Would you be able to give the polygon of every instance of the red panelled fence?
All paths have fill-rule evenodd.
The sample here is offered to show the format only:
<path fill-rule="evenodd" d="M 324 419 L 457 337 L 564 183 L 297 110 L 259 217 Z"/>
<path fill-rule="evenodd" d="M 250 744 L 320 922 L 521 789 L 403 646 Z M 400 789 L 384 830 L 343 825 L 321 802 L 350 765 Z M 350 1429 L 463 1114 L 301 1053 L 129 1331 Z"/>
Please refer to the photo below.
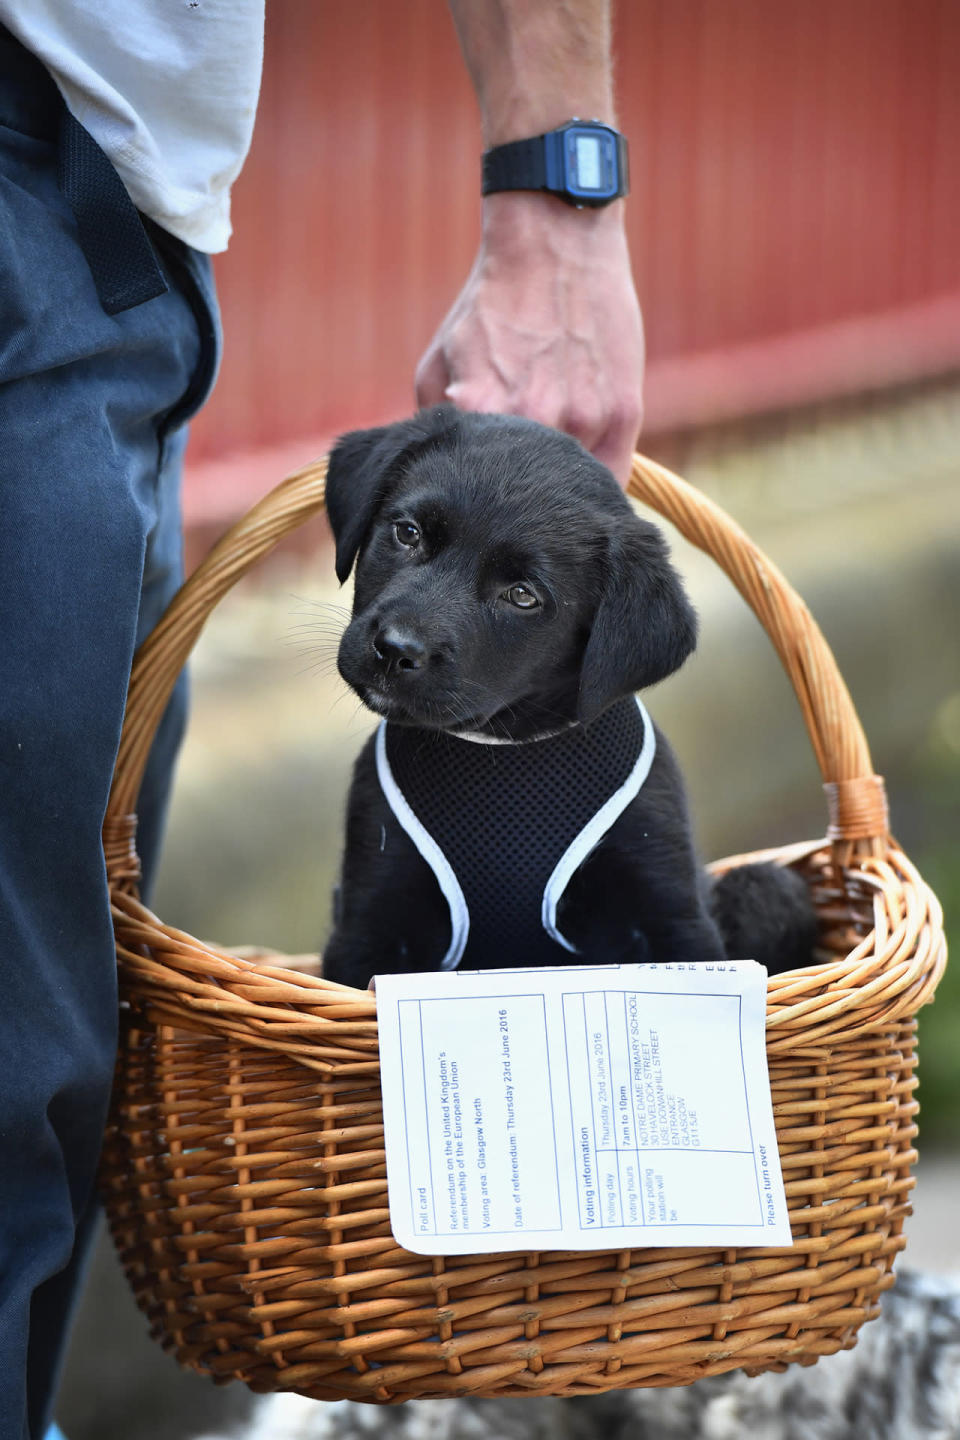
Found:
<path fill-rule="evenodd" d="M 960 4 L 946 0 L 620 0 L 615 11 L 620 124 L 631 142 L 630 241 L 649 343 L 648 434 L 909 381 L 960 366 Z M 479 123 L 445 0 L 269 0 L 264 88 L 253 148 L 235 192 L 233 242 L 217 265 L 227 341 L 216 394 L 193 428 L 186 506 L 188 522 L 226 518 L 339 431 L 409 412 L 415 363 L 466 275 L 478 238 Z"/>

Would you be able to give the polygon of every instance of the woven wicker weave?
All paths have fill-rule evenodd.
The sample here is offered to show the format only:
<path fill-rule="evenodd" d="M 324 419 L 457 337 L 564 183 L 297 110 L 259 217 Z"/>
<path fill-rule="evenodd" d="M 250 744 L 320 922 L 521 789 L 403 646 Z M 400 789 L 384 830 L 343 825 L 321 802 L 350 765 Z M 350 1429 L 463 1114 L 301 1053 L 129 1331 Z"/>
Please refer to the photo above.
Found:
<path fill-rule="evenodd" d="M 663 468 L 637 457 L 630 489 L 716 559 L 762 620 L 793 682 L 826 785 L 829 819 L 828 839 L 766 853 L 808 877 L 819 909 L 824 963 L 769 981 L 768 1054 L 779 1145 L 795 1243 L 792 1249 L 658 1250 L 422 1258 L 399 1249 L 389 1232 L 374 998 L 287 968 L 281 955 L 252 960 L 202 942 L 163 923 L 138 901 L 133 809 L 151 739 L 172 686 L 213 606 L 246 569 L 323 503 L 324 461 L 290 477 L 227 535 L 180 594 L 137 658 L 104 838 L 114 911 L 123 1008 L 117 1082 L 100 1177 L 111 1227 L 132 1287 L 157 1336 L 184 1363 L 221 1380 L 240 1377 L 257 1390 L 290 1389 L 318 1398 L 391 1402 L 415 1396 L 586 1394 L 617 1387 L 676 1385 L 738 1367 L 757 1372 L 848 1348 L 890 1284 L 913 1180 L 915 1013 L 932 997 L 946 958 L 938 901 L 889 837 L 882 780 L 873 775 L 866 741 L 833 658 L 804 605 L 757 548 L 716 506 Z"/>

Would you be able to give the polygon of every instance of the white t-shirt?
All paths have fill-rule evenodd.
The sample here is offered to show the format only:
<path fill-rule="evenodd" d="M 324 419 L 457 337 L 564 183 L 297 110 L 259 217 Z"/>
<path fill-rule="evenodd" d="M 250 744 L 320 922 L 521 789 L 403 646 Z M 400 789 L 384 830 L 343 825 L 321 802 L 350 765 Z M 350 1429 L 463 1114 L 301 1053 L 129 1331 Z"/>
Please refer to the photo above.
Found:
<path fill-rule="evenodd" d="M 230 233 L 230 187 L 238 175 L 250 145 L 262 70 L 264 0 L 0 0 L 0 20 L 49 69 L 70 110 L 109 156 L 137 207 L 166 229 L 198 249 L 212 253 L 225 250 Z"/>

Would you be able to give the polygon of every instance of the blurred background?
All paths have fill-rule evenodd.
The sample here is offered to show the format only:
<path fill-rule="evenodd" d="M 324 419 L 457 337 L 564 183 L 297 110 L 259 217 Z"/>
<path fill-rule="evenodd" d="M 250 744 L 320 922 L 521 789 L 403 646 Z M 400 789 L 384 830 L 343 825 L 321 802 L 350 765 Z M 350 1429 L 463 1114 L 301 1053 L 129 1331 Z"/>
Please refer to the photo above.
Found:
<path fill-rule="evenodd" d="M 629 229 L 650 351 L 644 448 L 720 501 L 788 574 L 821 623 L 851 690 L 890 794 L 894 833 L 943 901 L 953 935 L 960 925 L 960 206 L 960 7 L 947 0 L 621 0 L 615 10 L 620 122 L 631 142 Z M 478 239 L 479 121 L 444 0 L 269 0 L 263 93 L 252 153 L 235 192 L 235 239 L 217 263 L 226 348 L 219 386 L 192 434 L 185 500 L 188 563 L 287 472 L 326 450 L 337 433 L 410 413 L 414 365 L 466 276 Z M 337 680 L 333 660 L 350 596 L 336 589 L 327 534 L 318 522 L 276 552 L 220 606 L 194 656 L 192 728 L 183 756 L 156 907 L 166 920 L 220 941 L 317 951 L 327 928 L 350 761 L 372 724 Z M 762 631 L 713 564 L 678 541 L 675 550 L 703 620 L 699 654 L 651 700 L 685 767 L 704 857 L 822 835 L 826 808 L 798 709 Z M 99 1246 L 58 1410 L 70 1440 L 179 1440 L 240 1419 L 250 1397 L 183 1373 L 149 1341 L 108 1244 Z M 960 971 L 954 970 L 921 1020 L 921 1162 L 908 1264 L 960 1272 Z"/>

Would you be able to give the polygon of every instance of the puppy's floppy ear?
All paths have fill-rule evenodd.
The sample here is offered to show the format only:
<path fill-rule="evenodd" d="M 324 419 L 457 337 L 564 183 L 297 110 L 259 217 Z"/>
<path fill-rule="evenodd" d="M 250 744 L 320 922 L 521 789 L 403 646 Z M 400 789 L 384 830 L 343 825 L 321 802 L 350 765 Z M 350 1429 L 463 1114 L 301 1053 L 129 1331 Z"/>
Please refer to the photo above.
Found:
<path fill-rule="evenodd" d="M 402 461 L 455 427 L 457 413 L 452 406 L 437 406 L 420 412 L 411 419 L 380 427 L 350 432 L 339 439 L 331 453 L 326 482 L 326 507 L 336 544 L 335 569 L 341 584 L 348 578 L 358 551 L 379 505 L 388 493 L 399 472 Z"/>
<path fill-rule="evenodd" d="M 632 515 L 608 536 L 606 555 L 603 564 L 603 587 L 583 658 L 580 682 L 579 719 L 588 721 L 615 699 L 652 685 L 677 670 L 696 646 L 697 618 L 684 590 L 682 581 L 670 562 L 666 543 L 656 527 Z"/>

